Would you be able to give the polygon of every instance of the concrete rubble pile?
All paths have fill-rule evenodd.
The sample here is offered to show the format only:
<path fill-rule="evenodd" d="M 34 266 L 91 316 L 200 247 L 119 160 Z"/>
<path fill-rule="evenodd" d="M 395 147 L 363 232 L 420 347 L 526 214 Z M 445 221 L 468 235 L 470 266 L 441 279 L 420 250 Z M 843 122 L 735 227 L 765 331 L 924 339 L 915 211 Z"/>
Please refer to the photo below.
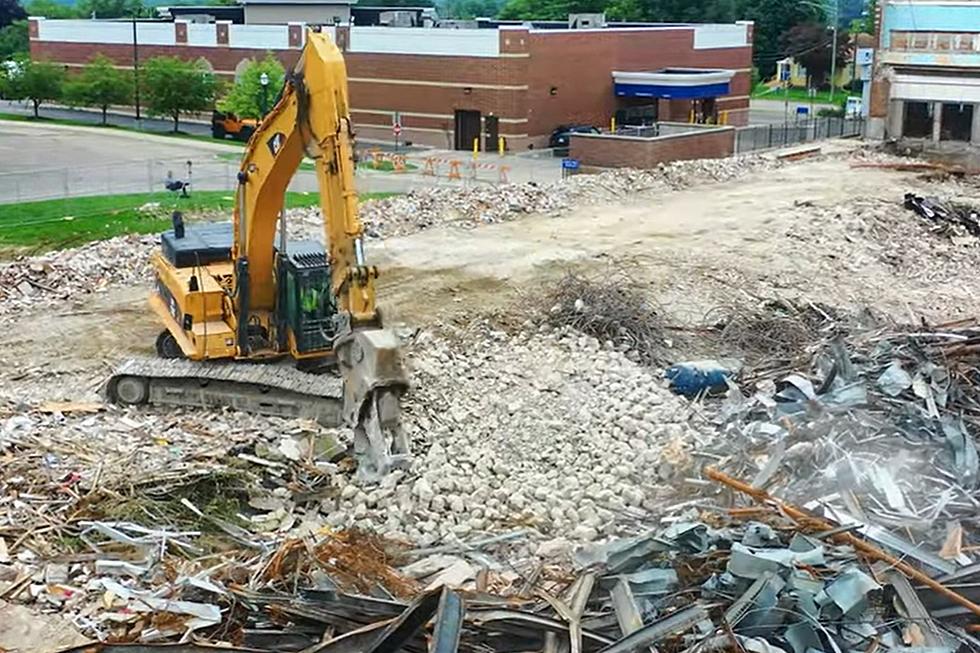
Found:
<path fill-rule="evenodd" d="M 737 159 L 683 161 L 664 164 L 652 171 L 620 170 L 594 175 L 581 175 L 550 184 L 483 185 L 466 188 L 428 188 L 385 199 L 370 201 L 362 204 L 362 217 L 369 237 L 387 237 L 408 234 L 438 226 L 454 225 L 467 227 L 510 220 L 531 213 L 559 215 L 576 206 L 630 197 L 647 192 L 684 187 L 709 180 L 722 181 L 779 164 L 763 157 L 746 157 Z M 0 316 L 30 308 L 43 308 L 117 285 L 132 285 L 149 280 L 149 257 L 155 246 L 155 236 L 130 235 L 0 264 Z M 324 234 L 318 207 L 287 210 L 288 230 L 293 237 L 322 240 Z"/>
<path fill-rule="evenodd" d="M 834 296 L 837 303 L 872 304 L 897 316 L 907 316 L 907 304 L 914 303 L 930 317 L 937 319 L 960 315 L 964 310 L 961 305 L 973 294 L 961 280 L 969 277 L 980 261 L 980 238 L 969 234 L 951 236 L 935 230 L 931 221 L 919 217 L 903 208 L 902 197 L 864 197 L 833 204 L 812 204 L 804 202 L 791 210 L 797 218 L 785 232 L 785 256 L 790 260 L 806 260 L 806 268 L 820 270 L 819 274 L 796 278 L 791 282 L 808 296 L 826 297 Z M 915 282 L 906 301 L 893 306 L 887 305 L 888 288 L 893 287 L 897 276 Z M 862 293 L 856 297 L 843 296 L 839 289 L 853 279 L 862 279 Z M 956 184 L 930 184 L 929 192 L 945 197 L 957 192 Z M 786 287 L 795 270 L 790 269 L 777 280 Z"/>
<path fill-rule="evenodd" d="M 9 314 L 29 308 L 39 308 L 83 300 L 87 294 L 104 291 L 113 286 L 145 283 L 150 275 L 149 257 L 154 248 L 156 237 L 150 236 L 128 235 L 95 242 L 76 248 L 61 250 L 0 264 L 0 315 Z"/>
<path fill-rule="evenodd" d="M 453 346 L 439 338 L 415 346 L 409 366 L 414 370 L 413 391 L 406 398 L 406 422 L 421 453 L 413 466 L 413 479 L 401 480 L 396 474 L 376 489 L 343 479 L 339 505 L 327 518 L 331 526 L 358 526 L 426 545 L 479 532 L 499 530 L 516 521 L 535 529 L 538 539 L 566 538 L 586 541 L 627 531 L 657 507 L 660 496 L 673 482 L 688 459 L 683 443 L 695 438 L 686 422 L 685 402 L 669 393 L 656 373 L 629 360 L 625 354 L 569 330 L 510 336 L 484 326 L 479 337 L 472 334 Z"/>
<path fill-rule="evenodd" d="M 404 398 L 404 419 L 416 460 L 377 483 L 358 482 L 346 450 L 348 433 L 311 422 L 227 412 L 118 407 L 83 401 L 0 404 L 0 651 L 26 647 L 9 637 L 37 622 L 97 643 L 65 649 L 79 653 L 143 650 L 238 651 L 509 653 L 525 651 L 706 653 L 719 650 L 755 653 L 953 653 L 976 650 L 980 477 L 978 384 L 980 321 L 903 326 L 809 302 L 775 301 L 792 318 L 768 324 L 770 312 L 705 322 L 698 331 L 754 354 L 712 389 L 686 399 L 671 392 L 658 365 L 673 347 L 646 356 L 636 348 L 674 337 L 659 308 L 630 301 L 602 304 L 586 283 L 571 285 L 536 308 L 539 317 L 507 332 L 486 321 L 416 333 L 406 347 L 413 390 Z M 365 206 L 365 221 L 384 236 L 449 224 L 471 225 L 510 219 L 526 211 L 560 213 L 570 206 L 731 177 L 773 162 L 747 159 L 674 164 L 649 173 L 626 171 L 570 179 L 562 185 L 473 189 L 444 198 L 438 190 L 387 200 L 385 224 L 371 217 L 379 204 Z M 954 243 L 893 201 L 867 198 L 832 207 L 806 207 L 815 218 L 791 227 L 802 248 L 823 237 L 850 241 L 852 260 L 827 263 L 854 267 L 903 255 L 895 273 L 948 275 L 974 264 L 970 246 Z M 154 237 L 128 237 L 0 267 L 0 314 L 65 301 L 121 283 L 146 283 Z M 603 324 L 604 341 L 575 330 L 595 328 L 582 315 L 600 304 L 640 321 L 645 338 L 617 338 L 616 320 Z M 321 236 L 315 214 L 290 212 L 298 232 Z"/>
<path fill-rule="evenodd" d="M 668 392 L 657 370 L 631 362 L 624 352 L 566 328 L 531 327 L 513 336 L 478 323 L 464 331 L 417 335 L 411 350 L 414 388 L 404 407 L 417 458 L 410 472 L 392 474 L 376 486 L 356 483 L 348 460 L 333 458 L 340 433 L 304 421 L 190 411 L 126 410 L 76 403 L 6 408 L 0 420 L 0 597 L 68 620 L 86 636 L 106 642 L 142 641 L 147 647 L 188 638 L 250 650 L 424 650 L 423 639 L 440 651 L 527 651 L 554 645 L 617 653 L 650 648 L 697 652 L 733 648 L 761 653 L 866 650 L 871 642 L 895 651 L 954 651 L 978 645 L 964 625 L 979 572 L 971 544 L 977 535 L 978 463 L 972 436 L 975 410 L 970 378 L 943 361 L 974 365 L 980 325 L 939 325 L 920 333 L 894 328 L 856 335 L 815 362 L 813 371 L 747 370 L 727 398 L 697 406 Z M 715 420 L 691 422 L 691 409 Z M 123 650 L 104 643 L 93 650 Z"/>
<path fill-rule="evenodd" d="M 428 188 L 410 191 L 404 195 L 369 202 L 363 206 L 362 217 L 369 236 L 380 238 L 407 234 L 440 226 L 472 227 L 482 224 L 510 221 L 528 213 L 559 215 L 576 206 L 586 205 L 612 200 L 627 200 L 644 193 L 681 188 L 707 181 L 725 181 L 753 171 L 777 166 L 778 162 L 762 157 L 745 157 L 729 159 L 680 161 L 663 164 L 652 170 L 616 170 L 594 175 L 577 175 L 564 180 L 548 184 L 527 183 L 496 186 L 484 185 L 462 188 Z M 288 211 L 288 218 L 304 237 L 318 237 L 322 231 L 318 208 Z"/>

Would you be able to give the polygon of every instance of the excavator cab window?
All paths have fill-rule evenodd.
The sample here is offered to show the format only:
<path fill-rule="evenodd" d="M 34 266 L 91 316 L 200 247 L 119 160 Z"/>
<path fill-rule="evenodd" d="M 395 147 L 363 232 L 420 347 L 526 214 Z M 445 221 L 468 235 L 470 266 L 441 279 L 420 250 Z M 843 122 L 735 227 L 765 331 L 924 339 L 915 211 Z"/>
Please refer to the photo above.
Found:
<path fill-rule="evenodd" d="M 285 283 L 280 286 L 285 295 L 279 309 L 285 312 L 282 321 L 292 333 L 300 353 L 306 353 L 330 349 L 333 337 L 333 318 L 336 311 L 336 303 L 330 291 L 331 278 L 325 255 L 322 251 L 292 253 L 282 261 Z"/>

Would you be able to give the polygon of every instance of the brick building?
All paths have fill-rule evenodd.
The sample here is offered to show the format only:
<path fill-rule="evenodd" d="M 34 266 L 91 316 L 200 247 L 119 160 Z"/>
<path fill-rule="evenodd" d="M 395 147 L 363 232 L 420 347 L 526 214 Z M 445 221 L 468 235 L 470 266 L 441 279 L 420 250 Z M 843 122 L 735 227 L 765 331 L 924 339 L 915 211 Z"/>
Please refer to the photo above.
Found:
<path fill-rule="evenodd" d="M 909 138 L 937 141 L 955 141 L 980 143 L 980 2 L 960 0 L 884 0 L 877 5 L 877 41 L 869 113 L 868 136 L 874 138 Z"/>
<path fill-rule="evenodd" d="M 393 121 L 399 120 L 403 140 L 449 148 L 469 149 L 475 137 L 495 148 L 499 134 L 511 150 L 545 146 L 552 130 L 565 123 L 607 126 L 614 115 L 621 123 L 692 120 L 742 125 L 747 123 L 751 79 L 752 23 L 711 25 L 653 25 L 583 29 L 541 29 L 526 25 L 501 25 L 486 29 L 461 29 L 340 26 L 322 27 L 345 53 L 355 125 L 363 138 L 391 139 Z M 273 52 L 289 67 L 304 44 L 304 24 L 268 25 L 232 24 L 229 20 L 195 24 L 187 21 L 136 23 L 123 22 L 31 19 L 30 26 L 31 56 L 79 67 L 97 53 L 103 53 L 124 69 L 157 54 L 205 59 L 219 76 L 233 76 L 249 60 Z"/>

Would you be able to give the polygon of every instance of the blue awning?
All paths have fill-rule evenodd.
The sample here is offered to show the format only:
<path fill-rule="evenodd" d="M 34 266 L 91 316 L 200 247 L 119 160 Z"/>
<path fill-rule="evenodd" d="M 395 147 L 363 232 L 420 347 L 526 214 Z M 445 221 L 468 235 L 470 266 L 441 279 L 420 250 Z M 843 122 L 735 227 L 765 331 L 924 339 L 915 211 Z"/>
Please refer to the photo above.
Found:
<path fill-rule="evenodd" d="M 615 95 L 622 97 L 639 97 L 673 99 L 692 99 L 718 97 L 730 94 L 730 81 L 734 74 L 732 70 L 673 68 L 647 72 L 629 72 L 613 71 Z"/>
<path fill-rule="evenodd" d="M 726 83 L 710 84 L 691 86 L 652 85 L 647 84 L 615 83 L 615 95 L 623 97 L 645 97 L 671 99 L 693 99 L 724 96 L 730 94 L 730 85 Z"/>

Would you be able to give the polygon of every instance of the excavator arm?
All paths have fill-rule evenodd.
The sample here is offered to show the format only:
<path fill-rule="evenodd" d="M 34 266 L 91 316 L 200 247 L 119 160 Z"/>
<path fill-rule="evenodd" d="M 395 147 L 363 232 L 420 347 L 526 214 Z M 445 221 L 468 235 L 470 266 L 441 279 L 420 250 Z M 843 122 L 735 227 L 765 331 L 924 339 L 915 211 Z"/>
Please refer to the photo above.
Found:
<path fill-rule="evenodd" d="M 354 444 L 362 477 L 375 477 L 408 460 L 408 444 L 400 423 L 399 397 L 407 385 L 398 350 L 397 336 L 383 328 L 375 302 L 376 268 L 365 263 L 354 176 L 353 132 L 349 115 L 346 70 L 341 53 L 325 34 L 309 31 L 298 63 L 288 77 L 281 97 L 250 139 L 241 163 L 233 222 L 234 240 L 232 251 L 235 279 L 233 310 L 240 358 L 254 354 L 251 327 L 264 316 L 276 315 L 278 281 L 276 277 L 276 233 L 279 228 L 281 247 L 285 246 L 284 202 L 288 185 L 306 155 L 315 162 L 330 272 L 330 294 L 336 306 L 333 346 L 344 382 L 344 418 L 354 430 Z"/>
<path fill-rule="evenodd" d="M 346 70 L 341 53 L 327 37 L 310 31 L 299 61 L 288 78 L 281 98 L 250 139 L 238 175 L 238 189 L 234 214 L 235 241 L 232 254 L 239 291 L 235 310 L 244 318 L 253 312 L 274 310 L 276 295 L 274 272 L 275 238 L 288 185 L 306 155 L 314 160 L 319 189 L 325 236 L 330 258 L 332 292 L 339 302 L 339 308 L 350 315 L 352 325 L 373 323 L 376 319 L 374 280 L 377 270 L 364 264 L 362 237 L 363 230 L 358 214 L 358 199 L 354 183 L 353 137 L 348 107 Z"/>

